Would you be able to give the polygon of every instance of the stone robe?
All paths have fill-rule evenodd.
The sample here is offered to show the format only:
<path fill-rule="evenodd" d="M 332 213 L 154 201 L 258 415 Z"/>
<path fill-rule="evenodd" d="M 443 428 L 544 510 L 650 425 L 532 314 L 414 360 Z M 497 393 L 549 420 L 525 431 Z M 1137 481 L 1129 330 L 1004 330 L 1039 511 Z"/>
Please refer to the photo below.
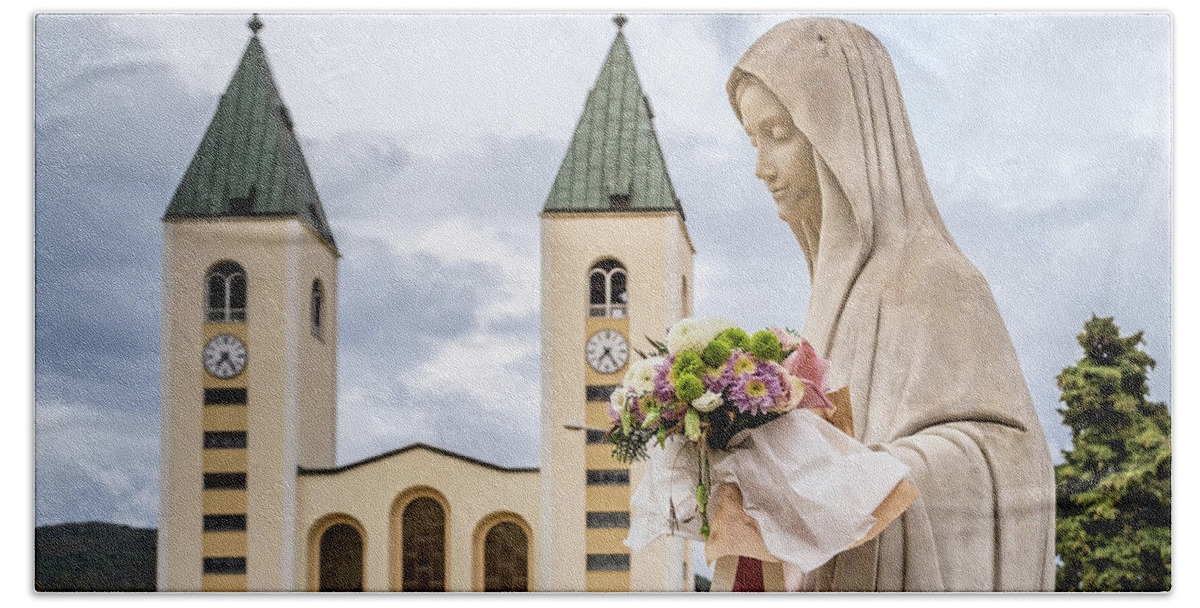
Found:
<path fill-rule="evenodd" d="M 935 207 L 923 171 L 890 58 L 878 40 L 862 27 L 833 18 L 785 21 L 768 32 L 745 53 L 729 79 L 728 92 L 736 113 L 738 85 L 749 75 L 756 78 L 780 100 L 813 147 L 822 198 L 818 239 L 791 220 L 809 265 L 812 293 L 803 334 L 831 362 L 831 387 L 850 386 L 857 438 L 872 449 L 887 451 L 911 467 L 910 479 L 921 495 L 905 513 L 873 540 L 843 553 L 799 581 L 803 589 L 861 591 L 1050 591 L 1054 583 L 1054 480 L 1049 451 L 1008 334 L 985 279 L 957 248 Z"/>

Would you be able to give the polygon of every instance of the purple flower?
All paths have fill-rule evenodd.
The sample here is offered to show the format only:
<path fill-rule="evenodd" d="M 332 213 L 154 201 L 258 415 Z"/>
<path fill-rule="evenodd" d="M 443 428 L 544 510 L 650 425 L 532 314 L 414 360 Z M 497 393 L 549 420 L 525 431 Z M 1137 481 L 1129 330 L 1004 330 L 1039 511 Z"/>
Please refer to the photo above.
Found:
<path fill-rule="evenodd" d="M 671 354 L 664 363 L 657 366 L 653 380 L 654 388 L 652 394 L 659 402 L 665 404 L 670 403 L 676 400 L 674 385 L 671 375 L 672 369 L 674 365 L 676 356 Z"/>
<path fill-rule="evenodd" d="M 728 396 L 735 404 L 740 412 L 755 415 L 766 413 L 778 403 L 785 402 L 787 397 L 787 385 L 779 370 L 774 366 L 759 364 L 753 372 L 743 372 L 734 377 L 733 382 L 729 388 Z"/>

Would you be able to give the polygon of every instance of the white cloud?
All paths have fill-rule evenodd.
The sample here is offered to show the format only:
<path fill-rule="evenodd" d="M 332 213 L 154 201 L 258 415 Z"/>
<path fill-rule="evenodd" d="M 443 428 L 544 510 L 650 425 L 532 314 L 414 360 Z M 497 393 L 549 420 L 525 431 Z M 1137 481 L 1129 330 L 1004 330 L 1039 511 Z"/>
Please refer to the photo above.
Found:
<path fill-rule="evenodd" d="M 538 313 L 540 303 L 539 260 L 527 250 L 519 249 L 500 237 L 498 227 L 480 225 L 460 217 L 449 217 L 409 238 L 391 238 L 387 240 L 397 255 L 410 255 L 416 253 L 430 253 L 449 265 L 465 262 L 480 264 L 495 269 L 499 276 L 496 293 L 491 294 L 478 311 L 480 321 L 498 320 Z M 379 234 L 380 238 L 388 238 L 386 234 Z"/>
<path fill-rule="evenodd" d="M 482 409 L 508 411 L 515 404 L 530 404 L 540 401 L 540 383 L 531 380 L 521 367 L 538 354 L 537 346 L 514 341 L 509 337 L 476 333 L 463 340 L 458 340 L 445 344 L 432 359 L 411 370 L 406 370 L 400 375 L 405 387 L 415 399 L 427 399 L 436 395 L 461 394 Z"/>
<path fill-rule="evenodd" d="M 42 398 L 38 399 L 35 411 L 36 502 L 39 524 L 94 519 L 136 526 L 154 526 L 157 518 L 158 498 L 156 467 L 159 449 L 157 421 L 150 425 L 140 414 L 117 410 L 106 411 L 91 405 Z"/>

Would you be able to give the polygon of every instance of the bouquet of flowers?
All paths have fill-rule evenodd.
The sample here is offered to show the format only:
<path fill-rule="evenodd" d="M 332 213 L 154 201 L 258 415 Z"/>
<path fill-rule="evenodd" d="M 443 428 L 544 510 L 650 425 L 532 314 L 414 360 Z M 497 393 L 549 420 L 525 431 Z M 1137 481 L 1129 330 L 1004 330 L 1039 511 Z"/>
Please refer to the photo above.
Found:
<path fill-rule="evenodd" d="M 650 339 L 655 351 L 651 354 L 640 352 L 643 358 L 631 365 L 621 385 L 611 395 L 608 412 L 614 423 L 607 437 L 614 446 L 613 456 L 624 463 L 644 459 L 652 440 L 663 446 L 668 436 L 678 434 L 697 445 L 699 476 L 696 495 L 702 519 L 701 534 L 708 539 L 707 501 L 711 487 L 707 451 L 725 449 L 736 432 L 761 426 L 797 408 L 832 408 L 824 375 L 830 363 L 818 356 L 811 345 L 792 330 L 776 327 L 750 334 L 723 318 L 689 319 L 681 320 L 668 331 L 665 344 Z"/>

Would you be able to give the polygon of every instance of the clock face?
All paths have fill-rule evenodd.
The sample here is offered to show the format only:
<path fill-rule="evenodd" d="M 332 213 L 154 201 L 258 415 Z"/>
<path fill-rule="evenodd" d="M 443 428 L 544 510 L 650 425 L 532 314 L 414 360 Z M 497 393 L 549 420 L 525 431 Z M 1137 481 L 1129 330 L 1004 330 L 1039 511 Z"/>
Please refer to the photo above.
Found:
<path fill-rule="evenodd" d="M 629 357 L 629 349 L 627 341 L 622 334 L 613 330 L 601 330 L 592 335 L 587 342 L 585 352 L 587 363 L 596 371 L 603 374 L 611 374 L 623 368 Z"/>
<path fill-rule="evenodd" d="M 247 350 L 245 344 L 237 337 L 227 334 L 221 334 L 211 339 L 203 349 L 203 360 L 206 370 L 213 376 L 223 379 L 228 379 L 238 376 L 244 369 L 247 362 Z"/>

